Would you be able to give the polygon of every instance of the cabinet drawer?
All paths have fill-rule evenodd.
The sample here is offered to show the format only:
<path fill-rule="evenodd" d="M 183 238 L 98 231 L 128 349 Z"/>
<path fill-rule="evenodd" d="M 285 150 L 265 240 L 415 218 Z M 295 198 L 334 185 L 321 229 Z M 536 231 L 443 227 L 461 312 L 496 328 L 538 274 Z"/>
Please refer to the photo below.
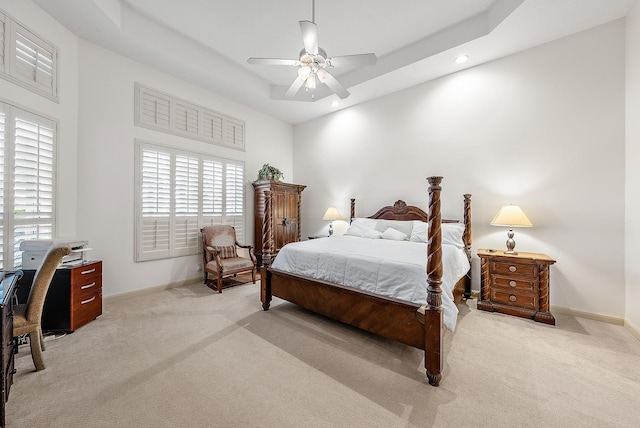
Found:
<path fill-rule="evenodd" d="M 538 298 L 536 294 L 520 294 L 513 292 L 508 292 L 511 291 L 500 288 L 491 288 L 491 301 L 497 303 L 514 306 L 527 309 L 536 310 L 538 309 Z"/>
<path fill-rule="evenodd" d="M 491 262 L 490 269 L 491 273 L 495 274 L 499 274 L 511 276 L 517 275 L 522 277 L 524 276 L 533 278 L 537 277 L 537 265 L 515 263 L 501 262 Z"/>
<path fill-rule="evenodd" d="M 72 313 L 71 330 L 74 330 L 84 325 L 93 320 L 102 314 L 102 294 L 97 292 L 92 295 L 88 296 L 84 299 L 74 303 L 72 306 Z"/>
<path fill-rule="evenodd" d="M 81 284 L 85 284 L 92 281 L 89 278 L 102 276 L 102 263 L 99 262 L 75 268 L 71 270 L 71 276 L 70 281 L 72 285 Z"/>
<path fill-rule="evenodd" d="M 509 293 L 508 289 L 509 290 L 516 290 L 516 292 L 537 292 L 538 289 L 536 280 L 528 278 L 504 277 L 496 276 L 492 276 L 492 286 L 496 286 L 506 288 L 502 291 Z"/>
<path fill-rule="evenodd" d="M 90 276 L 92 277 L 82 278 L 82 282 L 73 283 L 71 286 L 72 288 L 72 306 L 79 304 L 83 301 L 92 296 L 96 295 L 96 293 L 101 294 L 102 286 L 102 277 Z"/>

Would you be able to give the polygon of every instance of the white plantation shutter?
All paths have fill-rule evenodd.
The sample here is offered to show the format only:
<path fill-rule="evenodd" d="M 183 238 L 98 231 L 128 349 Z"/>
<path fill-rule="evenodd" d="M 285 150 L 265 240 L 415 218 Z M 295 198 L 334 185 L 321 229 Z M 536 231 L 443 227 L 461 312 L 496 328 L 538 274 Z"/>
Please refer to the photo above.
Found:
<path fill-rule="evenodd" d="M 171 123 L 171 101 L 169 97 L 156 91 L 144 87 L 140 87 L 137 100 L 138 104 L 137 109 L 137 122 L 156 128 L 165 129 L 170 129 Z"/>
<path fill-rule="evenodd" d="M 244 216 L 244 185 L 243 164 L 226 163 L 225 192 L 225 214 L 224 223 L 235 227 L 237 240 L 241 243 L 245 243 Z"/>
<path fill-rule="evenodd" d="M 214 143 L 218 144 L 222 144 L 223 140 L 223 116 L 222 114 L 206 110 L 201 110 L 201 137 L 206 140 L 209 140 Z"/>
<path fill-rule="evenodd" d="M 140 199 L 141 203 L 140 226 L 138 233 L 138 259 L 148 259 L 169 257 L 170 243 L 171 195 L 171 158 L 169 154 L 148 149 L 142 151 L 140 173 Z"/>
<path fill-rule="evenodd" d="M 21 253 L 18 248 L 22 241 L 33 239 L 50 239 L 54 237 L 55 211 L 54 203 L 55 197 L 55 143 L 56 125 L 53 121 L 0 102 L 0 246 L 2 268 L 8 269 L 21 267 Z"/>
<path fill-rule="evenodd" d="M 198 109 L 188 104 L 178 101 L 174 103 L 174 112 L 173 116 L 174 130 L 177 132 L 195 136 L 198 136 Z"/>
<path fill-rule="evenodd" d="M 135 98 L 136 106 L 135 125 L 190 138 L 214 144 L 233 148 L 239 150 L 244 150 L 245 144 L 245 122 L 196 104 L 161 92 L 144 86 L 135 82 Z"/>
<path fill-rule="evenodd" d="M 201 245 L 199 239 L 201 226 L 214 224 L 233 224 L 237 229 L 239 238 L 243 237 L 245 220 L 243 195 L 236 195 L 239 187 L 242 194 L 244 179 L 244 163 L 164 147 L 136 140 L 138 161 L 136 172 L 138 185 L 136 201 L 139 211 L 139 218 L 137 222 L 136 260 L 141 261 L 201 253 Z M 235 194 L 229 196 L 230 191 Z"/>
<path fill-rule="evenodd" d="M 6 16 L 0 12 L 0 72 L 4 72 L 5 68 L 5 48 L 6 38 L 5 34 L 6 28 Z"/>
<path fill-rule="evenodd" d="M 57 58 L 58 52 L 57 48 L 6 14 L 0 12 L 0 76 L 46 97 L 57 101 L 58 97 L 57 88 Z"/>
<path fill-rule="evenodd" d="M 241 149 L 245 148 L 244 147 L 244 128 L 245 126 L 243 121 L 225 116 L 224 141 L 225 145 Z"/>
<path fill-rule="evenodd" d="M 6 171 L 5 166 L 6 162 L 5 157 L 6 149 L 6 134 L 5 130 L 6 126 L 6 120 L 5 105 L 0 102 L 0 269 L 4 269 L 4 258 L 5 252 L 4 247 L 5 229 L 4 222 L 5 218 L 4 214 L 5 204 L 5 173 Z"/>
<path fill-rule="evenodd" d="M 192 254 L 198 250 L 198 243 L 199 229 L 198 224 L 199 202 L 199 161 L 197 158 L 183 155 L 175 155 L 175 173 L 174 196 L 175 204 L 174 229 L 174 247 L 176 251 L 176 255 L 183 255 Z"/>

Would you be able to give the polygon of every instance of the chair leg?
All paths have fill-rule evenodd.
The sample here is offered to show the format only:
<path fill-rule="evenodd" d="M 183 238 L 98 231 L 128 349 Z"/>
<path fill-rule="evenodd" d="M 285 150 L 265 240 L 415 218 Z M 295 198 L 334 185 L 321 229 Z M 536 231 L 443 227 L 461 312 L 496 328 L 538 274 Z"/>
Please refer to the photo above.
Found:
<path fill-rule="evenodd" d="M 252 280 L 255 285 L 256 282 L 256 270 L 255 266 L 252 270 Z"/>
<path fill-rule="evenodd" d="M 40 346 L 42 351 L 46 351 L 45 343 L 44 340 L 42 330 L 40 330 Z"/>
<path fill-rule="evenodd" d="M 208 281 L 208 274 L 205 270 L 204 275 L 204 284 L 206 285 Z"/>
<path fill-rule="evenodd" d="M 219 294 L 220 293 L 222 293 L 222 285 L 223 287 L 222 275 L 218 275 L 217 286 Z"/>
<path fill-rule="evenodd" d="M 45 365 L 42 356 L 42 352 L 40 338 L 40 328 L 38 331 L 34 331 L 29 333 L 29 338 L 32 358 L 36 371 L 45 370 Z"/>

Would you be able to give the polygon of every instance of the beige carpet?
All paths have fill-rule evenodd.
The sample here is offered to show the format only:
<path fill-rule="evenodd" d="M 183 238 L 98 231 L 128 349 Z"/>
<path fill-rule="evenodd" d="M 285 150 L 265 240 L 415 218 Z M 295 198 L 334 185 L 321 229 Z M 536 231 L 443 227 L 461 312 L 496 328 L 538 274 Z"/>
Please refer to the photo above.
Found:
<path fill-rule="evenodd" d="M 276 299 L 270 312 L 261 311 L 258 285 L 248 284 L 229 288 L 219 295 L 200 283 L 106 304 L 103 316 L 67 336 L 46 343 L 46 371 L 34 372 L 28 348 L 22 347 L 16 358 L 17 371 L 7 407 L 7 427 L 349 427 L 638 427 L 640 420 L 640 342 L 622 327 L 556 313 L 558 326 L 552 327 L 513 317 L 477 311 L 473 300 L 462 304 L 456 333 L 446 335 L 445 374 L 439 389 L 427 385 L 420 351 L 338 324 Z"/>

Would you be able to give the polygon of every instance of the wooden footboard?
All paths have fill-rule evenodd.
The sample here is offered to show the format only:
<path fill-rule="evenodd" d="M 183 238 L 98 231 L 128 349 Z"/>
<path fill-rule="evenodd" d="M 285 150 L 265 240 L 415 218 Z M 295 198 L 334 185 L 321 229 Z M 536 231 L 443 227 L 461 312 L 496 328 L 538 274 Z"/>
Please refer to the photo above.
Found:
<path fill-rule="evenodd" d="M 271 193 L 265 190 L 265 216 L 263 226 L 263 266 L 261 270 L 261 298 L 263 309 L 268 311 L 273 295 L 291 302 L 304 308 L 369 332 L 424 350 L 426 374 L 431 385 L 438 386 L 442 378 L 443 358 L 443 336 L 444 332 L 442 300 L 442 241 L 440 203 L 441 177 L 429 177 L 429 200 L 427 249 L 427 303 L 421 307 L 412 303 L 377 295 L 356 289 L 275 270 L 270 267 L 273 255 L 273 248 Z M 470 195 L 465 195 L 465 230 L 464 239 L 467 253 L 470 257 L 471 234 L 470 223 Z M 470 295 L 470 278 L 463 278 L 458 283 L 454 292 L 457 301 Z M 393 211 L 395 206 L 382 209 Z M 407 217 L 406 209 L 401 216 Z M 352 218 L 354 212 L 352 199 Z"/>

